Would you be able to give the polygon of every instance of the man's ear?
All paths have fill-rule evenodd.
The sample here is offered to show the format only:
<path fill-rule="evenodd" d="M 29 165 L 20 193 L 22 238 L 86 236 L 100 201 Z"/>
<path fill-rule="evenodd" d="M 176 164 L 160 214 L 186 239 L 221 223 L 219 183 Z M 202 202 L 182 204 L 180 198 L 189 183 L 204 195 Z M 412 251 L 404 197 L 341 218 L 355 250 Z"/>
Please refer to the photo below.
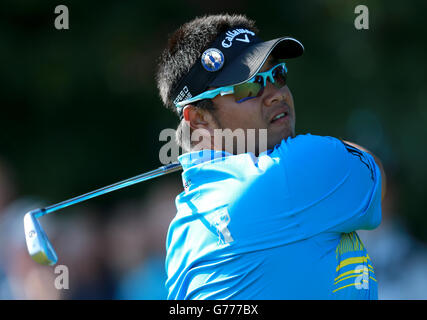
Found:
<path fill-rule="evenodd" d="M 212 123 L 211 118 L 212 118 L 208 113 L 207 111 L 203 110 L 192 105 L 186 105 L 183 110 L 183 114 L 185 121 L 189 122 L 190 127 L 193 129 L 198 129 L 202 128 L 207 130 L 212 129 L 211 126 Z"/>
<path fill-rule="evenodd" d="M 190 105 L 186 105 L 188 106 L 185 106 L 183 110 L 183 114 L 185 121 L 190 121 L 189 114 L 190 109 Z"/>

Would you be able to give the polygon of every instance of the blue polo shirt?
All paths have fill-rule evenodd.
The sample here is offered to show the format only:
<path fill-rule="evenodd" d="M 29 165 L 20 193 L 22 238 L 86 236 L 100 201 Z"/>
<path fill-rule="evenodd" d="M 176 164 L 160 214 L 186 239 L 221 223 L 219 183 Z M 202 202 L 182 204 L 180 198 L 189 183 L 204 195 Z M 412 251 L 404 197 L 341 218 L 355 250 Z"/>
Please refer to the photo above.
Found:
<path fill-rule="evenodd" d="M 372 261 L 355 230 L 376 228 L 381 222 L 381 178 L 380 171 L 371 155 L 350 146 L 335 138 L 307 134 L 285 139 L 272 150 L 263 153 L 256 157 L 251 153 L 237 155 L 211 150 L 187 153 L 178 158 L 184 169 L 182 176 L 185 191 L 176 197 L 177 213 L 168 230 L 166 245 L 167 252 L 166 263 L 168 299 L 377 299 L 377 284 Z"/>

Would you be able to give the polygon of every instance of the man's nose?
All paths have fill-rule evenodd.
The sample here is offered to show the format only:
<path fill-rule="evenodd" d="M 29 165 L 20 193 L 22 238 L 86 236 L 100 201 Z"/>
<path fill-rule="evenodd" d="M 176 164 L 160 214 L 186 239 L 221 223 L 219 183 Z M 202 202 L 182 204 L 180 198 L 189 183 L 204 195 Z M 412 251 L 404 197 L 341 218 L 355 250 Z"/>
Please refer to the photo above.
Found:
<path fill-rule="evenodd" d="M 264 91 L 265 98 L 264 99 L 264 105 L 269 106 L 273 105 L 279 101 L 287 99 L 286 98 L 287 90 L 285 89 L 286 85 L 284 87 L 278 88 L 275 86 L 269 81 L 267 81 Z"/>

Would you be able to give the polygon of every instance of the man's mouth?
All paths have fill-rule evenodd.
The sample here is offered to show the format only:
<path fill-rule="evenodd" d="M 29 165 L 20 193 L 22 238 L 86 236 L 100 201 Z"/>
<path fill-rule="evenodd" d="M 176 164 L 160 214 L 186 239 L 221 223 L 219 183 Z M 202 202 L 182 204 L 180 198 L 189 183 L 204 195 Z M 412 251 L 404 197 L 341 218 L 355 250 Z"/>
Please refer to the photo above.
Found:
<path fill-rule="evenodd" d="M 272 118 L 271 123 L 279 122 L 280 120 L 280 122 L 286 119 L 288 116 L 289 115 L 288 112 L 284 111 L 285 112 L 282 112 L 276 115 Z"/>

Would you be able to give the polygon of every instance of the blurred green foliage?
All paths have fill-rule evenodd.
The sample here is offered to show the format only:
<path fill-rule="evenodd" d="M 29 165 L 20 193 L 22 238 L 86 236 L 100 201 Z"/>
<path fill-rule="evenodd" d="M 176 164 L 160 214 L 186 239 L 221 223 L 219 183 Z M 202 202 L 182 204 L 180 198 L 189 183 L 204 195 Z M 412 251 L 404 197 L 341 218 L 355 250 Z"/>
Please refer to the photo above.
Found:
<path fill-rule="evenodd" d="M 178 118 L 162 107 L 156 88 L 154 77 L 158 57 L 166 44 L 168 36 L 181 24 L 197 16 L 219 12 L 243 13 L 256 20 L 264 40 L 290 34 L 303 42 L 306 50 L 302 58 L 289 61 L 289 84 L 295 99 L 298 132 L 334 136 L 351 140 L 370 149 L 382 159 L 391 179 L 396 181 L 400 192 L 398 212 L 418 238 L 427 240 L 426 186 L 427 176 L 425 135 L 427 131 L 427 99 L 425 22 L 423 16 L 427 9 L 426 1 L 328 1 L 210 1 L 111 1 L 93 2 L 71 1 L 6 1 L 0 4 L 1 115 L 0 157 L 7 159 L 16 169 L 20 193 L 40 196 L 51 204 L 160 166 L 158 152 L 162 144 L 158 135 L 163 128 L 176 128 Z M 54 25 L 54 7 L 60 4 L 68 5 L 70 15 L 70 30 L 55 30 Z M 369 7 L 369 30 L 356 30 L 354 26 L 354 7 L 363 3 Z M 141 185 L 121 191 L 96 201 L 106 205 L 122 197 L 138 197 L 146 187 Z"/>

